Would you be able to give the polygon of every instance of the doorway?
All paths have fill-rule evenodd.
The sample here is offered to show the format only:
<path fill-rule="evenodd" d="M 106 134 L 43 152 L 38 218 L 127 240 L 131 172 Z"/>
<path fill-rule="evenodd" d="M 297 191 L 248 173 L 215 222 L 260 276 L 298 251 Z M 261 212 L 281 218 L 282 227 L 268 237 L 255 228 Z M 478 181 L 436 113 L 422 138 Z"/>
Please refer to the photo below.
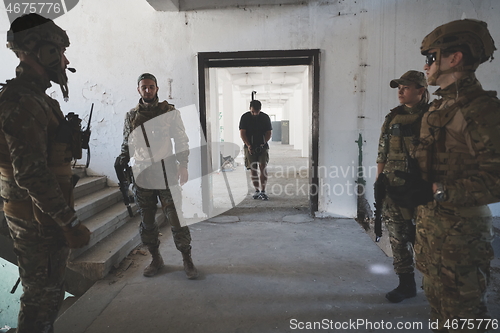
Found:
<path fill-rule="evenodd" d="M 272 69 L 279 68 L 283 73 L 288 68 L 290 72 L 302 71 L 305 75 L 308 113 L 307 120 L 299 124 L 305 129 L 303 137 L 304 147 L 300 147 L 301 154 L 305 154 L 307 158 L 307 163 L 300 171 L 306 171 L 307 186 L 300 188 L 308 199 L 308 211 L 312 216 L 318 209 L 318 152 L 319 130 L 319 56 L 320 52 L 317 50 L 259 51 L 227 52 L 206 52 L 198 53 L 200 122 L 204 136 L 209 144 L 220 138 L 219 133 L 214 133 L 214 129 L 218 131 L 219 125 L 212 122 L 219 120 L 217 107 L 218 91 L 215 95 L 212 88 L 217 86 L 217 69 L 226 69 L 230 72 L 244 74 L 250 72 L 250 68 L 261 68 L 264 77 Z M 204 211 L 211 215 L 213 208 L 213 194 L 210 184 L 202 184 L 203 206 Z M 211 151 L 210 144 L 202 159 L 206 162 L 201 165 L 212 166 L 213 162 L 222 153 Z M 257 92 L 256 99 L 265 98 L 265 88 L 263 92 Z M 243 110 L 234 111 L 239 113 L 233 116 L 239 119 Z M 232 133 L 232 141 L 236 134 Z M 271 160 L 273 146 L 271 145 Z M 244 110 L 249 109 L 247 104 Z M 280 146 L 278 151 L 284 149 Z M 235 142 L 241 143 L 241 139 Z M 216 118 L 213 113 L 217 112 Z M 270 101 L 268 107 L 272 106 Z M 265 108 L 263 103 L 263 112 Z"/>

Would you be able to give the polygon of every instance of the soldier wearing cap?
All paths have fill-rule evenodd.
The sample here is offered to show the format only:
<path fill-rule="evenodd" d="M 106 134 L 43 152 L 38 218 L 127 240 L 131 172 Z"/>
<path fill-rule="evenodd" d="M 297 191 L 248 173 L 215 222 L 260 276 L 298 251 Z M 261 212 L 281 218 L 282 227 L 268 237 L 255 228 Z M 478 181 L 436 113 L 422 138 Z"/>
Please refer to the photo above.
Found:
<path fill-rule="evenodd" d="M 161 115 L 168 113 L 169 127 L 162 132 L 165 136 L 161 141 L 170 143 L 172 138 L 175 143 L 175 154 L 172 153 L 172 147 L 168 144 L 169 150 L 167 155 L 175 157 L 178 168 L 176 179 L 180 180 L 180 185 L 184 185 L 188 179 L 188 168 L 187 170 L 189 152 L 188 139 L 179 111 L 171 104 L 166 101 L 160 102 L 157 94 L 159 89 L 156 77 L 148 72 L 140 75 L 137 81 L 137 89 L 141 97 L 137 106 L 126 113 L 123 134 L 123 141 L 119 158 L 122 165 L 126 165 L 130 162 L 129 143 L 129 137 L 134 129 L 141 126 L 146 122 Z M 188 226 L 181 226 L 174 203 L 172 192 L 175 189 L 171 186 L 161 190 L 143 188 L 134 183 L 134 194 L 141 216 L 140 233 L 142 242 L 148 249 L 152 256 L 152 262 L 144 269 L 143 276 L 150 277 L 155 276 L 164 264 L 162 257 L 159 251 L 159 230 L 155 218 L 159 198 L 164 213 L 170 224 L 175 245 L 182 254 L 185 273 L 189 279 L 197 278 L 198 272 L 191 259 L 191 236 Z"/>
<path fill-rule="evenodd" d="M 421 172 L 421 177 L 403 173 L 397 175 L 405 179 L 404 186 L 390 188 L 390 195 L 400 206 L 417 208 L 415 255 L 417 268 L 424 274 L 423 287 L 431 308 L 431 322 L 438 322 L 435 332 L 484 332 L 493 328 L 489 319 L 485 298 L 490 272 L 490 262 L 493 258 L 492 241 L 492 219 L 488 204 L 500 201 L 500 102 L 496 97 L 496 91 L 484 91 L 474 72 L 479 65 L 491 58 L 496 47 L 485 22 L 468 19 L 449 22 L 437 28 L 423 39 L 420 52 L 426 56 L 425 70 L 429 84 L 440 86 L 435 93 L 439 98 L 432 103 L 428 112 L 423 116 L 419 144 L 415 153 Z"/>
<path fill-rule="evenodd" d="M 405 182 L 393 174 L 395 170 L 408 171 L 408 161 L 409 155 L 414 149 L 413 143 L 419 135 L 422 115 L 428 110 L 429 93 L 427 89 L 427 84 L 424 73 L 411 70 L 402 75 L 400 79 L 390 80 L 390 88 L 398 88 L 398 97 L 400 105 L 390 111 L 386 117 L 382 127 L 377 158 L 378 174 L 383 172 L 391 185 L 401 185 Z M 399 279 L 399 286 L 385 295 L 389 301 L 396 303 L 400 302 L 407 298 L 416 296 L 416 287 L 414 276 L 413 244 L 415 232 L 413 221 L 414 215 L 413 209 L 408 209 L 400 207 L 387 197 L 384 201 L 382 213 L 388 232 L 393 255 L 393 264 L 395 272 Z"/>
<path fill-rule="evenodd" d="M 51 85 L 50 81 L 60 84 L 64 98 L 68 97 L 66 69 L 69 62 L 64 54 L 69 42 L 67 34 L 51 20 L 36 14 L 28 14 L 20 17 L 13 21 L 7 36 L 8 45 L 21 61 L 16 70 L 16 78 L 7 81 L 0 94 L 0 181 L 1 195 L 4 199 L 4 210 L 17 257 L 23 292 L 20 302 L 17 333 L 49 333 L 54 331 L 53 325 L 64 298 L 64 275 L 70 248 L 79 248 L 89 243 L 90 232 L 79 220 L 74 209 L 71 159 L 76 158 L 66 131 L 68 124 L 57 101 L 49 97 L 45 92 Z"/>

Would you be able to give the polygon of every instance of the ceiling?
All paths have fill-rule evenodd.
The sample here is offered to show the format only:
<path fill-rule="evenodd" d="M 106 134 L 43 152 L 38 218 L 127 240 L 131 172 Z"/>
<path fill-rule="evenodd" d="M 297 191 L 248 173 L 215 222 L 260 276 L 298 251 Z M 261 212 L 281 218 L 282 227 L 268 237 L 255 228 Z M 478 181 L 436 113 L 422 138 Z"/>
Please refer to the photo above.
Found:
<path fill-rule="evenodd" d="M 146 0 L 156 11 L 188 11 L 197 10 L 214 9 L 255 6 L 276 5 L 304 4 L 312 0 Z"/>
<path fill-rule="evenodd" d="M 250 100 L 252 91 L 257 91 L 255 98 L 263 103 L 263 108 L 278 107 L 282 107 L 293 95 L 296 89 L 301 89 L 301 84 L 304 80 L 304 73 L 308 67 L 306 66 L 280 66 L 278 67 L 243 67 L 218 69 L 218 71 L 226 71 L 230 76 L 230 80 L 233 86 L 233 90 L 240 92 L 244 98 Z"/>

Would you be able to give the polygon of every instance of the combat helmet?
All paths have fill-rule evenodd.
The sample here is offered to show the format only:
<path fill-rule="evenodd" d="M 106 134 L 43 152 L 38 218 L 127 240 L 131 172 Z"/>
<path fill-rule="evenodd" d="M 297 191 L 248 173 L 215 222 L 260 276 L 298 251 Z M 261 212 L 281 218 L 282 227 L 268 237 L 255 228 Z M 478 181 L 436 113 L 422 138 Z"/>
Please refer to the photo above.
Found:
<path fill-rule="evenodd" d="M 59 84 L 65 99 L 68 97 L 67 78 L 65 70 L 61 68 L 61 49 L 69 46 L 70 44 L 68 36 L 65 31 L 55 24 L 53 21 L 35 13 L 31 13 L 19 17 L 12 22 L 10 29 L 7 33 L 7 47 L 17 53 L 22 52 L 33 55 L 37 59 L 39 64 L 45 68 L 51 80 Z"/>
<path fill-rule="evenodd" d="M 490 59 L 493 60 L 493 53 L 496 49 L 493 39 L 488 30 L 486 22 L 473 19 L 463 19 L 449 22 L 436 28 L 423 39 L 420 49 L 422 55 L 427 55 L 431 49 L 438 49 L 436 60 L 438 67 L 442 51 L 454 46 L 467 46 L 469 49 L 473 58 L 473 64 L 451 69 L 445 72 L 466 71 L 475 71 L 480 64 Z M 446 73 L 438 68 L 436 79 L 441 74 Z"/>

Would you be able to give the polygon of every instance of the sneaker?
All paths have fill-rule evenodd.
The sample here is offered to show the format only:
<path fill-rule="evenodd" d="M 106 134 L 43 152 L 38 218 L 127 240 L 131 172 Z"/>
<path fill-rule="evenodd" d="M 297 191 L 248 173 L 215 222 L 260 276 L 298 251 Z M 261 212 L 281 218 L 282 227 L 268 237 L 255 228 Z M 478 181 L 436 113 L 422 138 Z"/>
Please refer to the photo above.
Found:
<path fill-rule="evenodd" d="M 265 200 L 265 201 L 269 200 L 269 198 L 265 192 L 261 192 L 260 194 L 260 198 L 261 200 Z"/>
<path fill-rule="evenodd" d="M 261 192 L 258 190 L 257 189 L 253 195 L 252 194 L 253 199 L 259 199 L 261 196 Z"/>

